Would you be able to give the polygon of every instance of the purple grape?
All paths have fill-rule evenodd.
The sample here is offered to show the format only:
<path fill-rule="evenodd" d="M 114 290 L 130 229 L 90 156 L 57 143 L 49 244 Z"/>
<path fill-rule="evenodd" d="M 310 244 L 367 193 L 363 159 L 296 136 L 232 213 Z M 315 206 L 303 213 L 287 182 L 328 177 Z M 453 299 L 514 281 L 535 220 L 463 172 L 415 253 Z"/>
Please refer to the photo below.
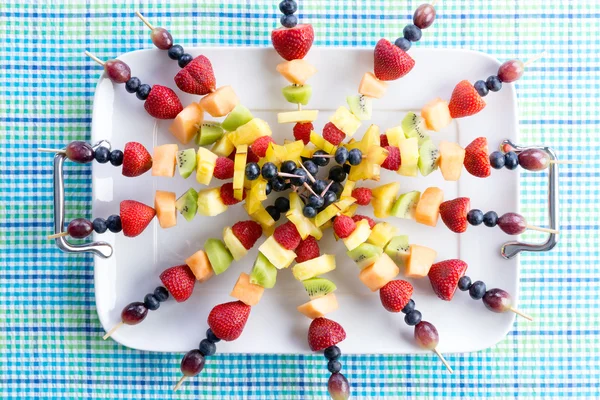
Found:
<path fill-rule="evenodd" d="M 517 235 L 523 233 L 527 228 L 527 226 L 525 218 L 519 214 L 515 213 L 507 213 L 498 218 L 497 224 L 502 231 L 510 235 Z"/>
<path fill-rule="evenodd" d="M 487 291 L 482 299 L 484 304 L 488 310 L 498 313 L 502 313 L 510 310 L 512 301 L 510 294 L 501 289 L 495 288 Z"/>
<path fill-rule="evenodd" d="M 436 11 L 433 5 L 429 4 L 423 4 L 417 8 L 413 16 L 413 22 L 418 28 L 422 29 L 426 29 L 434 23 L 436 15 Z"/>
<path fill-rule="evenodd" d="M 519 153 L 518 157 L 519 163 L 523 168 L 532 171 L 539 171 L 547 168 L 549 164 L 549 157 L 547 153 L 541 150 L 537 149 L 529 149 L 523 151 Z"/>
<path fill-rule="evenodd" d="M 95 153 L 91 145 L 85 142 L 81 141 L 73 141 L 67 145 L 66 150 L 66 154 L 67 158 L 74 162 L 79 163 L 88 163 L 94 160 L 95 156 Z"/>
<path fill-rule="evenodd" d="M 158 27 L 154 27 L 151 32 L 151 39 L 154 45 L 158 48 L 162 50 L 169 50 L 173 45 L 173 40 L 172 36 L 169 31 L 164 28 Z"/>
<path fill-rule="evenodd" d="M 439 335 L 434 325 L 426 321 L 422 321 L 415 326 L 414 336 L 417 343 L 420 347 L 425 349 L 432 350 L 436 348 L 439 342 Z"/>
<path fill-rule="evenodd" d="M 116 83 L 126 83 L 131 77 L 131 73 L 130 68 L 127 64 L 120 60 L 114 59 L 108 61 L 104 64 L 104 68 L 110 80 Z"/>
<path fill-rule="evenodd" d="M 79 239 L 84 238 L 90 235 L 93 231 L 93 226 L 92 222 L 84 218 L 78 218 L 73 220 L 68 224 L 67 231 L 71 237 Z"/>
<path fill-rule="evenodd" d="M 205 363 L 205 358 L 202 354 L 199 349 L 195 349 L 188 352 L 183 358 L 180 366 L 182 373 L 186 376 L 194 376 L 198 374 L 203 370 Z"/>
<path fill-rule="evenodd" d="M 136 325 L 143 321 L 147 314 L 148 310 L 143 302 L 133 302 L 126 306 L 122 311 L 121 316 L 122 322 L 128 325 Z"/>
<path fill-rule="evenodd" d="M 333 400 L 347 400 L 350 396 L 350 387 L 348 382 L 346 378 L 343 374 L 339 373 L 333 373 L 330 377 L 328 383 L 328 391 L 330 395 Z"/>
<path fill-rule="evenodd" d="M 525 68 L 524 64 L 519 60 L 509 60 L 504 63 L 500 66 L 497 74 L 500 80 L 507 83 L 513 82 L 519 79 L 523 75 Z"/>

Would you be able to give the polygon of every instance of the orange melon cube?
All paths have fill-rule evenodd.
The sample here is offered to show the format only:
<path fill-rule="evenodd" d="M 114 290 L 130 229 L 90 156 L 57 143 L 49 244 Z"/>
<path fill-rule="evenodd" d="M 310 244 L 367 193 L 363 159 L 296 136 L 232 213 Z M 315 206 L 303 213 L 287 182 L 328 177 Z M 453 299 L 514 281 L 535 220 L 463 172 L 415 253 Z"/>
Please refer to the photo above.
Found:
<path fill-rule="evenodd" d="M 198 103 L 192 103 L 186 107 L 178 114 L 169 128 L 169 130 L 181 143 L 186 144 L 190 142 L 198 132 L 198 128 L 202 124 L 204 112 Z"/>
<path fill-rule="evenodd" d="M 440 98 L 436 98 L 424 106 L 421 111 L 421 115 L 424 119 L 426 123 L 427 129 L 432 130 L 437 132 L 441 130 L 450 124 L 452 120 L 449 109 L 448 103 Z"/>
<path fill-rule="evenodd" d="M 219 88 L 215 91 L 207 95 L 201 99 L 200 104 L 201 108 L 213 117 L 221 117 L 230 113 L 235 107 L 239 103 L 239 99 L 231 86 L 224 86 Z"/>
<path fill-rule="evenodd" d="M 152 176 L 173 177 L 175 173 L 176 162 L 176 156 L 179 149 L 177 144 L 166 144 L 164 145 L 156 146 L 154 150 L 152 168 Z"/>
<path fill-rule="evenodd" d="M 242 272 L 239 277 L 230 295 L 231 296 L 241 301 L 250 306 L 258 304 L 264 292 L 264 288 L 262 286 L 250 283 L 249 276 L 248 274 Z"/>
<path fill-rule="evenodd" d="M 374 98 L 380 98 L 384 96 L 387 88 L 387 83 L 376 78 L 374 74 L 370 72 L 366 72 L 363 76 L 359 85 L 359 93 L 366 96 Z"/>
<path fill-rule="evenodd" d="M 438 146 L 439 152 L 439 167 L 445 180 L 450 181 L 458 181 L 461 175 L 463 164 L 465 157 L 465 150 L 456 143 L 445 141 L 441 141 Z"/>
<path fill-rule="evenodd" d="M 375 292 L 392 280 L 399 274 L 399 268 L 391 258 L 384 252 L 377 260 L 375 263 L 370 266 L 363 269 L 359 274 L 359 278 L 371 291 Z"/>
<path fill-rule="evenodd" d="M 434 263 L 437 256 L 437 252 L 430 248 L 418 245 L 410 245 L 409 250 L 409 255 L 405 265 L 405 276 L 409 277 L 420 278 L 427 276 L 431 267 Z"/>
<path fill-rule="evenodd" d="M 177 221 L 176 199 L 176 195 L 174 192 L 160 191 L 156 191 L 154 205 L 156 211 L 156 215 L 160 226 L 164 229 L 172 227 L 176 225 Z"/>
<path fill-rule="evenodd" d="M 330 293 L 326 295 L 312 300 L 297 307 L 297 310 L 306 316 L 311 319 L 319 318 L 338 309 L 339 305 L 336 297 L 334 293 Z"/>
<path fill-rule="evenodd" d="M 297 59 L 289 61 L 281 63 L 277 65 L 276 70 L 288 81 L 293 84 L 300 85 L 304 85 L 307 80 L 317 72 L 316 68 L 305 60 L 303 59 Z"/>
<path fill-rule="evenodd" d="M 415 211 L 415 220 L 419 223 L 430 226 L 436 226 L 439 215 L 439 207 L 443 200 L 443 191 L 436 187 L 428 187 L 422 194 Z"/>
<path fill-rule="evenodd" d="M 206 281 L 211 278 L 214 274 L 214 272 L 207 255 L 204 250 L 199 250 L 191 256 L 186 259 L 185 262 L 190 268 L 198 281 L 202 283 Z"/>

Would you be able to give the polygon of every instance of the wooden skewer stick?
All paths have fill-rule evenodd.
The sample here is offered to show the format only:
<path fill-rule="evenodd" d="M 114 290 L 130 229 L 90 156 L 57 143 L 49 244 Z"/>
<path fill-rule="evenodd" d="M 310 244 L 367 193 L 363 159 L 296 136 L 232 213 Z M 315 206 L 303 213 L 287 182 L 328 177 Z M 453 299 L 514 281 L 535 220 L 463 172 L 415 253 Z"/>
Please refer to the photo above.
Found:
<path fill-rule="evenodd" d="M 530 321 L 533 321 L 533 318 L 530 316 L 512 307 L 510 307 L 509 310 L 522 317 Z"/>
<path fill-rule="evenodd" d="M 102 66 L 106 65 L 105 64 L 105 62 L 100 59 L 86 50 L 84 53 L 93 60 Z"/>
<path fill-rule="evenodd" d="M 302 104 L 300 103 L 297 104 L 298 108 L 298 111 L 301 111 L 302 109 Z"/>
<path fill-rule="evenodd" d="M 439 351 L 437 348 L 434 348 L 433 350 L 434 352 L 440 359 L 444 365 L 450 373 L 453 373 L 453 370 L 447 361 Z"/>
<path fill-rule="evenodd" d="M 548 52 L 544 51 L 543 52 L 535 56 L 524 63 L 524 67 L 526 67 L 532 64 L 536 61 L 542 58 L 546 55 L 546 53 Z"/>
<path fill-rule="evenodd" d="M 307 170 L 303 164 L 304 163 L 300 163 L 301 168 L 306 172 L 308 176 L 312 183 L 314 183 L 316 180 L 312 174 Z"/>
<path fill-rule="evenodd" d="M 58 149 L 40 148 L 35 149 L 40 152 L 55 153 L 62 154 L 66 153 L 66 151 L 62 149 Z"/>
<path fill-rule="evenodd" d="M 310 192 L 313 194 L 313 195 L 318 196 L 308 184 L 309 183 L 304 182 L 303 186 Z"/>
<path fill-rule="evenodd" d="M 182 376 L 173 389 L 174 392 L 177 391 L 187 378 L 187 376 L 183 375 L 185 376 Z"/>
<path fill-rule="evenodd" d="M 311 157 L 316 158 L 333 158 L 336 156 L 334 155 L 327 154 L 324 154 L 320 155 L 314 155 Z"/>
<path fill-rule="evenodd" d="M 548 160 L 548 163 L 551 164 L 572 164 L 583 165 L 584 163 L 583 161 L 579 160 Z"/>
<path fill-rule="evenodd" d="M 105 340 L 109 338 L 113 333 L 123 325 L 124 325 L 124 322 L 122 321 L 116 325 L 112 328 L 103 336 L 103 340 Z"/>
<path fill-rule="evenodd" d="M 47 236 L 48 239 L 56 239 L 56 238 L 68 236 L 70 234 L 67 232 L 59 232 L 61 233 L 57 233 L 50 235 Z"/>
<path fill-rule="evenodd" d="M 559 234 L 559 231 L 554 229 L 538 227 L 529 225 L 526 225 L 526 228 L 530 230 L 532 230 L 549 233 L 554 234 Z"/>
<path fill-rule="evenodd" d="M 431 4 L 433 6 L 435 6 L 437 4 L 438 0 L 433 0 Z"/>
<path fill-rule="evenodd" d="M 333 183 L 333 181 L 330 181 L 328 185 L 326 187 L 322 192 L 320 196 L 321 197 L 322 197 L 326 194 L 328 190 L 331 186 Z"/>
<path fill-rule="evenodd" d="M 302 176 L 288 173 L 278 172 L 278 176 L 284 177 L 295 178 L 302 178 Z"/>
<path fill-rule="evenodd" d="M 148 28 L 152 30 L 154 29 L 153 25 L 138 11 L 135 11 L 135 13 Z"/>

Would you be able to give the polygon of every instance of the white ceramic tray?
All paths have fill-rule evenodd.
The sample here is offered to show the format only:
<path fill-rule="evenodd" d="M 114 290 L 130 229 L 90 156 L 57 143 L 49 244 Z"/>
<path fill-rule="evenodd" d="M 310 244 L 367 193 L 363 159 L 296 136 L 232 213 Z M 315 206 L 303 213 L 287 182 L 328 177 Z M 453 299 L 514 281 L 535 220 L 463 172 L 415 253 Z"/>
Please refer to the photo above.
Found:
<path fill-rule="evenodd" d="M 120 321 L 121 308 L 133 301 L 139 301 L 161 283 L 158 276 L 165 268 L 183 263 L 184 259 L 202 247 L 208 237 L 221 237 L 223 227 L 248 218 L 240 205 L 217 217 L 198 217 L 190 223 L 180 217 L 176 227 L 163 231 L 155 221 L 136 239 L 108 233 L 94 237 L 113 244 L 115 252 L 110 259 L 95 258 L 95 287 L 98 313 L 102 324 L 107 330 Z M 358 268 L 346 257 L 344 244 L 334 242 L 329 232 L 321 245 L 322 251 L 337 254 L 337 270 L 328 275 L 338 286 L 339 309 L 328 316 L 342 324 L 348 335 L 342 346 L 345 353 L 423 353 L 414 343 L 412 328 L 403 323 L 403 314 L 390 314 L 381 307 L 378 293 L 371 293 L 358 279 Z M 257 253 L 256 246 L 245 259 L 232 265 L 228 271 L 195 288 L 193 295 L 186 303 L 165 302 L 158 311 L 152 311 L 141 325 L 121 327 L 112 338 L 128 347 L 152 351 L 186 351 L 197 346 L 207 330 L 206 316 L 214 305 L 232 300 L 228 295 L 240 272 L 250 270 Z M 408 110 L 416 110 L 435 97 L 449 98 L 456 83 L 464 79 L 472 81 L 483 79 L 497 71 L 498 61 L 481 53 L 459 50 L 415 50 L 410 50 L 417 64 L 408 76 L 390 84 L 386 97 L 375 102 L 372 122 L 384 129 L 397 125 Z M 232 84 L 243 103 L 259 117 L 270 123 L 277 141 L 292 137 L 292 125 L 276 125 L 276 112 L 291 109 L 281 95 L 281 88 L 288 83 L 274 70 L 281 59 L 273 49 L 237 48 L 190 48 L 193 57 L 204 53 L 212 62 L 219 85 Z M 270 353 L 310 353 L 306 339 L 309 320 L 296 311 L 297 306 L 308 300 L 302 285 L 293 278 L 290 270 L 279 272 L 276 288 L 266 291 L 260 304 L 254 306 L 242 337 L 237 341 L 219 344 L 219 352 Z M 389 218 L 404 233 L 410 234 L 410 242 L 434 247 L 440 259 L 461 258 L 469 264 L 468 275 L 518 296 L 517 260 L 504 260 L 499 253 L 500 246 L 509 238 L 498 229 L 472 227 L 463 235 L 451 233 L 440 220 L 435 229 L 411 221 Z M 443 352 L 466 352 L 486 348 L 501 340 L 512 327 L 513 313 L 497 314 L 487 311 L 481 301 L 473 301 L 466 293 L 457 292 L 452 302 L 441 301 L 433 294 L 428 279 L 412 280 L 415 287 L 414 299 L 425 320 L 435 323 L 440 333 L 439 350 Z M 98 84 L 94 100 L 92 142 L 107 138 L 115 148 L 122 148 L 127 141 L 139 141 L 151 150 L 154 145 L 175 142 L 168 131 L 169 121 L 156 121 L 145 113 L 143 103 L 102 76 Z M 337 107 L 344 104 L 347 95 L 355 94 L 363 72 L 372 70 L 372 49 L 313 48 L 307 58 L 319 71 L 310 81 L 314 91 L 309 107 L 321 110 L 316 126 L 318 131 Z M 495 171 L 491 179 L 476 179 L 464 171 L 459 182 L 445 182 L 438 171 L 427 177 L 408 178 L 383 169 L 381 183 L 397 180 L 401 182 L 401 192 L 435 186 L 442 187 L 446 199 L 470 196 L 472 207 L 504 213 L 518 209 L 518 180 L 515 171 Z M 112 165 L 93 164 L 93 216 L 106 216 L 117 212 L 120 200 L 133 199 L 152 205 L 156 189 L 175 191 L 178 196 L 190 187 L 201 188 L 194 177 L 154 178 L 148 173 L 138 178 L 124 178 Z M 487 107 L 479 115 L 454 122 L 442 132 L 433 134 L 434 142 L 444 139 L 459 142 L 463 147 L 479 136 L 486 136 L 492 149 L 504 138 L 515 139 L 517 128 L 516 97 L 513 85 L 505 85 L 503 89 L 486 97 Z M 143 82 L 176 88 L 172 78 L 180 68 L 159 50 L 143 50 L 121 56 Z M 199 98 L 178 92 L 184 105 Z M 368 127 L 366 122 L 355 136 L 360 137 Z M 364 207 L 362 213 L 373 215 Z"/>

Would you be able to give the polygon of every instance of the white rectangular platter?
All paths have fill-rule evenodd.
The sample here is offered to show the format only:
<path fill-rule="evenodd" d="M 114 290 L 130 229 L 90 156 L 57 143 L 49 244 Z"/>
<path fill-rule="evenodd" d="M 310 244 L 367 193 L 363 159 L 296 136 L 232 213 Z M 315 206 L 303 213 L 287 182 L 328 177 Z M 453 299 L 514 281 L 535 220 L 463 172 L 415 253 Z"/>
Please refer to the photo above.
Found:
<path fill-rule="evenodd" d="M 159 275 L 165 268 L 181 264 L 211 237 L 222 238 L 222 228 L 248 218 L 240 205 L 214 218 L 198 216 L 190 223 L 180 217 L 176 227 L 163 231 L 154 220 L 143 234 L 133 239 L 109 233 L 95 236 L 94 240 L 104 240 L 114 245 L 114 255 L 109 259 L 95 258 L 95 285 L 98 315 L 106 330 L 120 321 L 120 312 L 127 303 L 138 301 L 160 284 Z M 329 230 L 321 244 L 322 252 L 337 254 L 337 269 L 327 276 L 337 284 L 338 310 L 327 316 L 342 324 L 348 335 L 342 346 L 345 353 L 423 353 L 414 343 L 412 328 L 403 323 L 403 314 L 390 314 L 381 307 L 378 293 L 371 293 L 358 279 L 358 267 L 346 256 L 344 244 L 335 242 Z M 165 302 L 140 325 L 121 327 L 112 338 L 127 347 L 152 351 L 186 351 L 196 347 L 207 329 L 206 317 L 214 305 L 233 300 L 228 296 L 240 272 L 250 272 L 258 245 L 242 261 L 233 263 L 228 271 L 196 287 L 192 297 L 185 303 Z M 456 83 L 464 79 L 472 81 L 486 78 L 497 71 L 498 61 L 481 53 L 459 50 L 415 50 L 410 52 L 417 64 L 407 77 L 390 83 L 386 97 L 374 102 L 373 123 L 385 129 L 399 124 L 406 112 L 419 109 L 435 97 L 449 98 Z M 274 69 L 281 59 L 274 50 L 266 48 L 196 48 L 189 51 L 193 56 L 204 54 L 212 61 L 218 85 L 232 85 L 244 105 L 269 123 L 278 142 L 292 137 L 292 125 L 277 125 L 275 113 L 293 108 L 281 96 L 281 88 L 288 84 Z M 309 300 L 301 283 L 294 280 L 290 270 L 281 270 L 275 288 L 266 291 L 260 303 L 253 308 L 243 335 L 237 341 L 219 344 L 218 351 L 226 353 L 309 353 L 306 337 L 310 320 L 296 311 L 296 307 Z M 500 287 L 518 297 L 518 260 L 504 260 L 499 253 L 500 245 L 510 238 L 497 228 L 471 227 L 462 235 L 451 233 L 440 220 L 435 229 L 411 221 L 389 218 L 414 243 L 432 247 L 438 251 L 438 260 L 461 258 L 469 264 L 468 275 L 493 287 Z M 411 280 L 415 287 L 414 299 L 424 318 L 436 325 L 440 335 L 439 350 L 443 352 L 467 352 L 489 347 L 501 340 L 511 328 L 515 315 L 490 313 L 480 301 L 473 301 L 467 293 L 457 292 L 452 302 L 441 301 L 432 292 L 428 279 Z M 109 140 L 115 148 L 122 149 L 127 141 L 139 141 L 149 149 L 156 145 L 177 142 L 168 131 L 169 121 L 156 121 L 146 114 L 141 101 L 103 77 L 99 81 L 94 101 L 92 141 Z M 363 73 L 372 70 L 372 49 L 313 48 L 306 58 L 319 69 L 309 82 L 315 88 L 308 108 L 321 110 L 315 128 L 319 131 L 336 108 L 345 104 L 345 96 L 355 94 Z M 461 196 L 470 196 L 472 207 L 501 213 L 518 210 L 518 174 L 511 171 L 495 171 L 489 179 L 474 178 L 464 171 L 459 182 L 445 182 L 438 170 L 427 177 L 402 177 L 391 171 L 382 170 L 381 184 L 396 180 L 401 183 L 400 193 L 439 185 L 444 191 L 446 200 Z M 201 189 L 194 177 L 155 178 L 148 173 L 138 178 L 124 178 L 116 167 L 93 163 L 93 217 L 117 214 L 120 200 L 134 199 L 152 206 L 156 189 L 174 191 L 179 196 L 190 187 Z M 442 132 L 432 134 L 435 143 L 443 139 L 460 143 L 463 147 L 479 136 L 487 136 L 492 150 L 505 138 L 515 139 L 517 131 L 516 95 L 512 85 L 505 85 L 503 89 L 486 97 L 487 106 L 479 115 L 455 121 Z M 178 92 L 172 78 L 180 68 L 161 51 L 145 50 L 126 54 L 121 57 L 144 83 L 166 85 L 176 90 L 185 106 L 199 98 Z M 355 137 L 360 138 L 370 123 L 365 122 Z M 366 207 L 359 212 L 373 216 Z M 274 192 L 265 205 L 277 198 Z M 213 179 L 213 186 L 223 183 Z"/>

